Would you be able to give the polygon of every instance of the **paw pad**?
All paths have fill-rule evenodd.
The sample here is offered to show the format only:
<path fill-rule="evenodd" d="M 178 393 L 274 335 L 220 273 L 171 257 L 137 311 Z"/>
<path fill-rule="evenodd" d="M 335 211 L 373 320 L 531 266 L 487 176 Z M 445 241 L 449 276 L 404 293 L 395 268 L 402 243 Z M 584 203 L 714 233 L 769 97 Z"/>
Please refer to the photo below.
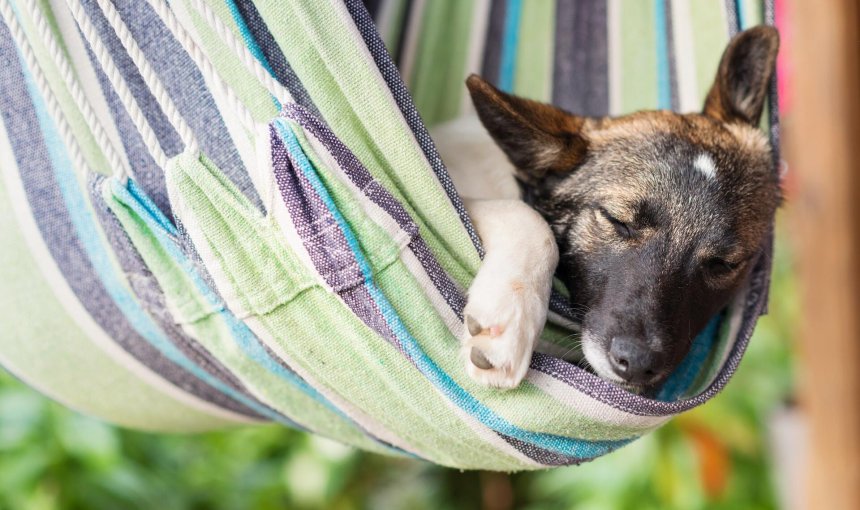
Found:
<path fill-rule="evenodd" d="M 484 370 L 489 370 L 495 368 L 486 357 L 484 353 L 477 348 L 473 347 L 471 350 L 470 357 L 471 362 L 478 368 Z"/>
<path fill-rule="evenodd" d="M 499 325 L 495 325 L 485 328 L 473 317 L 467 314 L 464 318 L 465 324 L 470 336 L 477 336 L 486 335 L 490 337 L 499 337 L 505 330 Z"/>

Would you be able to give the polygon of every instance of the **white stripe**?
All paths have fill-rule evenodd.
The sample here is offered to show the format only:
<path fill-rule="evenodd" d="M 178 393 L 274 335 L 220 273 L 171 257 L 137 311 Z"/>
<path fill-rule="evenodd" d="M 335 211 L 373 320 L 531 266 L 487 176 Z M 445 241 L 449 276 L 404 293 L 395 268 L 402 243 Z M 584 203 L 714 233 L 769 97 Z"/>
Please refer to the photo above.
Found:
<path fill-rule="evenodd" d="M 622 82 L 623 78 L 621 34 L 621 0 L 608 0 L 607 5 L 608 64 L 609 84 L 610 88 L 609 93 L 609 105 L 610 115 L 618 115 L 622 113 Z"/>
<path fill-rule="evenodd" d="M 722 26 L 725 27 L 725 32 L 727 36 L 728 41 L 734 34 L 731 33 L 731 28 L 729 22 L 729 16 L 728 7 L 725 1 L 720 2 L 720 11 Z"/>
<path fill-rule="evenodd" d="M 690 0 L 671 0 L 671 4 L 673 35 L 678 84 L 679 108 L 682 113 L 699 111 L 702 105 L 698 95 L 698 88 L 694 47 L 694 40 L 690 7 Z"/>
<path fill-rule="evenodd" d="M 531 369 L 527 374 L 526 379 L 533 384 L 562 403 L 575 410 L 585 418 L 609 425 L 635 429 L 645 432 L 659 426 L 669 420 L 672 416 L 643 416 L 627 413 L 605 404 L 573 388 L 566 383 L 550 375 Z"/>
<path fill-rule="evenodd" d="M 730 306 L 728 332 L 729 341 L 727 341 L 723 351 L 719 354 L 719 358 L 715 360 L 712 366 L 720 367 L 711 378 L 695 390 L 704 390 L 714 382 L 721 372 L 738 339 L 738 334 L 743 321 L 743 317 L 745 312 L 745 306 L 749 289 L 749 283 L 748 281 L 734 299 Z"/>
<path fill-rule="evenodd" d="M 274 219 L 287 244 L 304 265 L 308 273 L 313 275 L 319 285 L 330 292 L 335 292 L 322 275 L 318 272 L 310 254 L 303 240 L 297 230 L 291 214 L 280 194 L 280 190 L 275 178 L 271 153 L 271 139 L 267 124 L 265 133 L 259 131 L 257 142 L 260 147 L 267 147 L 266 151 L 262 149 L 259 154 L 260 160 L 258 164 L 258 171 L 266 171 L 267 175 L 260 175 L 260 180 L 267 179 L 266 187 L 271 191 L 269 211 L 269 215 Z"/>
<path fill-rule="evenodd" d="M 203 231 L 200 227 L 194 211 L 186 203 L 182 194 L 176 190 L 174 184 L 173 172 L 182 172 L 174 165 L 169 165 L 165 170 L 165 178 L 168 195 L 174 217 L 181 222 L 186 233 L 192 240 L 195 250 L 215 283 L 216 289 L 233 314 L 239 319 L 243 319 L 251 314 L 251 311 L 244 307 L 239 293 L 230 285 L 224 284 L 231 281 L 217 257 L 210 247 L 207 239 Z"/>
<path fill-rule="evenodd" d="M 406 33 L 401 51 L 402 58 L 402 62 L 400 63 L 401 75 L 407 86 L 411 88 L 411 82 L 417 54 L 423 23 L 423 14 L 426 6 L 427 0 L 413 0 L 412 7 L 409 18 L 404 28 Z M 350 26 L 354 25 L 354 22 L 350 21 Z"/>
<path fill-rule="evenodd" d="M 446 404 L 452 409 L 457 416 L 469 425 L 472 430 L 484 441 L 502 452 L 514 458 L 527 466 L 533 468 L 544 469 L 548 466 L 536 461 L 527 456 L 515 447 L 506 441 L 494 431 L 484 425 L 457 405 L 448 399 L 445 399 Z M 471 467 L 467 467 L 464 469 L 486 469 L 486 466 L 480 466 L 476 465 Z M 461 469 L 465 468 L 461 466 L 455 466 Z"/>
<path fill-rule="evenodd" d="M 258 82 L 280 103 L 293 102 L 293 98 L 287 89 L 278 82 L 251 52 L 243 41 L 224 22 L 204 0 L 190 0 L 198 10 L 202 12 L 207 22 L 222 42 L 224 42 L 233 53 L 241 62 L 246 69 L 257 78 Z M 173 25 L 173 17 L 165 20 Z M 148 0 L 152 4 L 159 0 Z"/>
<path fill-rule="evenodd" d="M 491 0 L 475 0 L 475 3 L 472 14 L 472 22 L 470 34 L 466 67 L 466 72 L 463 78 L 473 73 L 480 73 L 484 57 L 487 33 L 489 22 L 491 4 Z M 460 111 L 461 116 L 474 112 L 474 106 L 467 88 L 464 86 L 462 90 L 462 95 Z"/>
<path fill-rule="evenodd" d="M 420 159 L 423 171 L 432 176 L 440 192 L 448 196 L 431 164 L 404 117 L 400 113 L 400 108 L 378 67 L 372 64 L 374 60 L 367 46 L 363 43 L 363 39 L 345 5 L 337 2 L 334 7 L 344 23 L 344 27 L 349 30 L 348 36 L 345 32 L 344 36 L 356 41 L 356 47 L 362 54 L 361 62 L 371 62 L 370 69 L 378 86 L 378 90 L 385 91 L 383 95 L 387 103 L 387 107 L 389 111 L 397 112 L 396 116 L 385 119 L 389 124 L 400 123 L 398 130 L 403 133 L 402 142 L 408 143 L 411 147 L 401 149 L 401 153 L 411 154 Z M 446 200 L 444 206 L 448 207 L 456 214 L 453 204 Z M 465 226 L 458 222 L 464 236 L 468 236 Z"/>
<path fill-rule="evenodd" d="M 353 420 L 374 436 L 400 448 L 429 460 L 436 462 L 441 461 L 436 454 L 419 450 L 403 438 L 387 428 L 378 421 L 326 386 L 315 379 L 313 375 L 304 368 L 281 349 L 278 342 L 256 316 L 251 315 L 244 321 L 265 344 L 295 372 Z M 543 467 L 543 465 L 530 459 L 508 443 L 492 430 L 479 422 L 442 395 L 442 400 L 453 410 L 455 414 L 468 424 L 473 431 L 487 443 L 522 462 L 528 466 Z"/>

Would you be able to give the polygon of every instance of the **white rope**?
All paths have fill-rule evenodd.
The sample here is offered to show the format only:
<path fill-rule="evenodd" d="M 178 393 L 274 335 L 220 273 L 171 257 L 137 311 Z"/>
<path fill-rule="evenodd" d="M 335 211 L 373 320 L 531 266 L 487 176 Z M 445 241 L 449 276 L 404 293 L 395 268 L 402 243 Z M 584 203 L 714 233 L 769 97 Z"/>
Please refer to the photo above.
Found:
<path fill-rule="evenodd" d="M 197 145 L 193 132 L 175 105 L 159 77 L 150 64 L 146 56 L 139 46 L 117 10 L 109 0 L 96 0 L 99 6 L 127 53 L 131 58 L 162 110 L 177 131 L 187 150 L 195 150 Z"/>
<path fill-rule="evenodd" d="M 269 93 L 282 105 L 286 102 L 292 102 L 292 97 L 288 90 L 278 82 L 251 52 L 243 41 L 239 39 L 236 35 L 223 21 L 204 0 L 190 0 L 194 7 L 201 12 L 209 25 L 213 27 L 220 38 L 242 62 L 248 71 L 252 73 Z M 158 0 L 149 0 L 151 3 Z"/>
<path fill-rule="evenodd" d="M 56 96 L 53 92 L 29 42 L 25 32 L 17 18 L 9 0 L 0 2 L 0 12 L 35 82 L 45 102 L 71 158 L 73 166 L 82 172 L 89 168 L 80 147 L 66 118 Z"/>
<path fill-rule="evenodd" d="M 98 146 L 102 151 L 107 159 L 113 175 L 121 179 L 128 175 L 128 170 L 91 106 L 66 56 L 57 41 L 45 17 L 42 13 L 35 0 L 24 0 L 42 43 L 46 45 L 52 61 L 57 68 L 72 97 L 76 107 L 80 110 L 88 127 L 92 133 Z"/>
<path fill-rule="evenodd" d="M 249 131 L 253 131 L 256 122 L 247 106 L 239 99 L 232 88 L 223 80 L 206 54 L 197 44 L 189 32 L 182 25 L 166 2 L 157 0 L 146 0 L 149 4 L 178 41 L 183 48 L 200 67 L 201 72 L 208 81 L 216 85 L 222 93 L 232 111 L 238 114 L 245 128 Z"/>
<path fill-rule="evenodd" d="M 113 60 L 108 50 L 98 35 L 97 31 L 79 0 L 67 0 L 70 11 L 99 63 L 139 132 L 148 150 L 158 166 L 162 169 L 166 167 L 168 159 L 158 139 L 122 75 Z"/>

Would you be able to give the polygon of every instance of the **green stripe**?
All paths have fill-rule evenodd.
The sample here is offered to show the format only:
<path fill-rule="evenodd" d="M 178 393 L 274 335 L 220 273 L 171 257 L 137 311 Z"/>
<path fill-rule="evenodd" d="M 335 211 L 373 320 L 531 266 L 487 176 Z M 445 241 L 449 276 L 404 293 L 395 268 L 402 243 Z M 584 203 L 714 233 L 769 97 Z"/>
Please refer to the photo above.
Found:
<path fill-rule="evenodd" d="M 654 24 L 655 14 L 654 1 L 634 0 L 620 0 L 621 88 L 620 113 L 627 113 L 644 109 L 655 109 L 658 104 L 657 59 L 656 50 L 657 44 Z"/>
<path fill-rule="evenodd" d="M 231 88 L 257 121 L 265 122 L 279 113 L 270 95 L 255 76 L 245 68 L 241 61 L 229 47 L 223 41 L 201 15 L 191 6 L 187 0 L 180 0 L 183 8 L 189 13 L 191 21 L 199 36 L 206 54 L 216 70 L 219 77 Z M 242 41 L 242 35 L 233 20 L 232 15 L 226 2 L 208 2 L 209 6 L 224 24 L 229 27 L 238 41 Z M 229 112 L 222 112 L 226 121 L 230 121 Z M 211 91 L 215 96 L 220 91 L 216 89 Z M 252 126 L 243 126 L 248 130 Z"/>
<path fill-rule="evenodd" d="M 465 88 L 464 82 L 470 32 L 472 28 L 472 18 L 474 14 L 474 0 L 436 0 L 427 3 L 422 20 L 420 36 L 413 73 L 410 82 L 413 99 L 425 123 L 429 126 L 455 118 L 459 113 L 462 95 Z"/>
<path fill-rule="evenodd" d="M 693 38 L 697 85 L 698 85 L 699 102 L 702 106 L 706 96 L 714 80 L 723 50 L 728 42 L 728 35 L 725 20 L 725 3 L 719 0 L 715 0 L 707 2 L 690 2 L 690 8 Z"/>
<path fill-rule="evenodd" d="M 543 101 L 550 101 L 553 67 L 555 16 L 556 0 L 532 0 L 523 3 L 520 18 L 520 34 L 516 57 L 514 83 L 514 93 L 532 99 Z"/>

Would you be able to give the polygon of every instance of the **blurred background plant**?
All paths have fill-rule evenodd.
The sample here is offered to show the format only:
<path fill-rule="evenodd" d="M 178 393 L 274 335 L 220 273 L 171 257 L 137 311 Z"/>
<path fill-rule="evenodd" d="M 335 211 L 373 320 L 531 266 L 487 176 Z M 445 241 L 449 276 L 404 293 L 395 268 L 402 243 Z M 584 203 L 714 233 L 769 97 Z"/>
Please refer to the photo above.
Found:
<path fill-rule="evenodd" d="M 159 435 L 119 429 L 68 410 L 51 402 L 0 370 L 0 510 L 46 509 L 272 509 L 279 508 L 372 509 L 489 509 L 524 508 L 532 510 L 591 509 L 685 509 L 777 509 L 769 433 L 770 418 L 791 399 L 793 391 L 793 345 L 796 333 L 798 302 L 791 257 L 783 237 L 779 234 L 769 313 L 759 323 L 747 354 L 734 378 L 721 395 L 627 447 L 589 464 L 541 472 L 510 475 L 449 470 L 418 461 L 371 455 L 325 440 L 275 426 L 260 426 L 195 435 Z"/>

